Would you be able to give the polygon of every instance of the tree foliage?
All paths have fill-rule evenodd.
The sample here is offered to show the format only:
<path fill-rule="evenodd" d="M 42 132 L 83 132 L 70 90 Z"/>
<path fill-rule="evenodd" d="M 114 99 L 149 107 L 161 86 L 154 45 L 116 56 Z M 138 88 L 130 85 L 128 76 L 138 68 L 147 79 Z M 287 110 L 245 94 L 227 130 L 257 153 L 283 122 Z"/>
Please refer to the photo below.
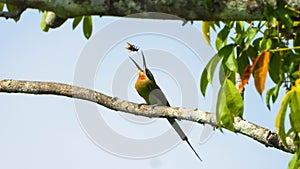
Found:
<path fill-rule="evenodd" d="M 256 89 L 261 96 L 264 92 L 266 96 L 266 105 L 270 110 L 270 102 L 274 103 L 277 99 L 279 90 L 287 90 L 286 94 L 282 100 L 282 104 L 277 116 L 275 124 L 281 139 L 286 146 L 286 137 L 292 138 L 297 149 L 288 167 L 290 169 L 295 169 L 300 167 L 300 158 L 299 154 L 300 150 L 300 108 L 299 104 L 300 100 L 300 81 L 299 77 L 300 69 L 300 40 L 299 23 L 298 19 L 300 12 L 295 9 L 290 7 L 283 1 L 277 1 L 279 6 L 275 9 L 265 3 L 264 9 L 265 21 L 247 22 L 241 21 L 217 22 L 203 23 L 203 33 L 209 45 L 210 28 L 215 30 L 217 26 L 220 30 L 217 33 L 215 46 L 219 53 L 211 59 L 201 77 L 201 90 L 203 94 L 214 73 L 216 64 L 220 61 L 225 75 L 225 79 L 220 79 L 223 85 L 219 93 L 217 113 L 219 126 L 223 125 L 232 131 L 233 117 L 238 116 L 242 116 L 242 113 L 237 113 L 234 110 L 242 111 L 241 99 L 237 91 L 242 93 L 246 88 L 248 80 L 252 75 Z M 268 75 L 269 75 L 275 86 L 270 88 L 265 91 L 265 82 Z M 224 91 L 224 87 L 229 84 L 239 84 L 238 89 L 231 87 L 232 92 Z M 285 124 L 287 120 L 290 124 L 290 128 L 286 131 Z M 236 76 L 241 76 L 238 82 Z M 227 103 L 229 99 L 233 104 Z"/>

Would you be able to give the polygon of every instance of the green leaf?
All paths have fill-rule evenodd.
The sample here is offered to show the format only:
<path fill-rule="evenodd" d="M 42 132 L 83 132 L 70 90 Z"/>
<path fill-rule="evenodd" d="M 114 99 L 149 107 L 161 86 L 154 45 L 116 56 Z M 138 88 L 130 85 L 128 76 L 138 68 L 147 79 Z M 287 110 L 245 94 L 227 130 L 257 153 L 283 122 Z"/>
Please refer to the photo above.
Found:
<path fill-rule="evenodd" d="M 211 23 L 210 27 L 215 33 L 216 31 L 216 27 L 218 22 L 216 21 L 210 21 Z"/>
<path fill-rule="evenodd" d="M 290 53 L 289 58 L 291 62 L 295 62 L 295 64 L 300 63 L 300 56 L 296 54 Z M 294 69 L 290 70 L 293 71 L 293 70 Z"/>
<path fill-rule="evenodd" d="M 13 12 L 19 10 L 17 6 L 9 4 L 6 4 L 6 6 L 9 12 Z M 13 18 L 15 22 L 18 22 L 20 18 L 21 17 L 16 17 L 18 18 Z"/>
<path fill-rule="evenodd" d="M 222 21 L 214 21 L 214 25 L 218 27 L 219 29 L 220 27 L 221 22 L 220 24 L 220 22 Z"/>
<path fill-rule="evenodd" d="M 299 93 L 296 91 L 294 91 L 291 95 L 290 106 L 291 110 L 290 115 L 290 122 L 294 132 L 296 133 L 300 132 L 300 104 L 299 106 L 300 98 L 300 93 Z"/>
<path fill-rule="evenodd" d="M 238 71 L 238 67 L 236 59 L 234 55 L 233 49 L 232 51 L 229 55 L 225 63 L 225 64 L 229 70 L 234 71 L 232 72 L 236 72 Z"/>
<path fill-rule="evenodd" d="M 230 28 L 226 26 L 224 26 L 224 27 L 218 34 L 216 40 L 216 49 L 219 51 L 224 43 L 225 45 L 226 43 L 226 41 L 228 37 L 230 30 Z"/>
<path fill-rule="evenodd" d="M 246 67 L 250 65 L 250 61 L 249 61 L 251 56 L 257 56 L 258 54 L 256 49 L 251 45 L 250 45 L 247 50 L 240 49 L 242 50 L 242 54 L 237 58 L 238 68 L 238 73 L 241 75 L 243 75 L 244 72 Z"/>
<path fill-rule="evenodd" d="M 221 57 L 219 58 L 223 58 L 223 61 L 227 68 L 232 71 L 236 72 L 238 71 L 238 67 L 236 59 L 234 55 L 234 44 L 230 44 L 225 46 L 219 50 L 218 55 Z"/>
<path fill-rule="evenodd" d="M 286 52 L 282 53 L 281 68 L 282 72 L 286 73 L 290 73 L 290 74 L 294 72 L 297 68 L 296 69 L 295 64 L 294 60 L 295 58 L 299 58 L 300 57 L 295 57 L 295 53 L 294 55 L 291 51 L 284 51 Z"/>
<path fill-rule="evenodd" d="M 243 112 L 243 101 L 241 96 L 234 84 L 234 83 L 227 79 L 226 78 L 219 92 L 218 96 L 217 107 L 217 111 L 216 115 L 217 117 L 218 125 L 222 124 L 224 127 L 232 131 L 234 131 L 234 125 L 233 127 L 234 117 L 238 116 L 242 118 Z"/>
<path fill-rule="evenodd" d="M 243 110 L 244 108 L 242 96 L 240 94 L 238 90 L 233 82 L 227 79 L 225 80 L 226 88 L 226 103 L 230 111 L 233 116 L 237 116 L 242 117 L 243 115 Z"/>
<path fill-rule="evenodd" d="M 294 72 L 295 68 L 295 63 L 292 61 L 289 65 L 288 72 L 292 74 Z"/>
<path fill-rule="evenodd" d="M 84 16 L 78 16 L 74 18 L 72 26 L 73 30 L 78 26 L 81 21 L 83 17 Z"/>
<path fill-rule="evenodd" d="M 295 80 L 299 78 L 299 71 L 297 70 L 293 72 L 290 77 L 292 77 L 290 78 Z"/>
<path fill-rule="evenodd" d="M 263 34 L 264 36 L 264 38 L 269 39 L 273 40 L 271 41 L 274 42 L 278 41 L 278 39 L 277 39 L 279 35 L 279 30 L 276 28 L 268 28 L 270 29 L 266 29 Z"/>
<path fill-rule="evenodd" d="M 226 81 L 224 80 L 228 77 L 226 75 L 230 74 L 228 73 L 229 71 L 227 67 L 226 66 L 222 66 L 224 65 L 222 64 L 221 63 L 218 74 L 219 78 L 219 84 L 222 84 Z"/>
<path fill-rule="evenodd" d="M 273 94 L 273 93 L 275 89 L 275 87 L 274 87 L 272 88 L 271 88 L 267 91 L 266 96 L 266 105 L 269 110 L 271 109 L 270 106 L 270 99 Z"/>
<path fill-rule="evenodd" d="M 207 86 L 209 82 L 207 76 L 207 69 L 205 68 L 202 73 L 200 80 L 200 89 L 203 96 L 205 96 Z"/>
<path fill-rule="evenodd" d="M 272 98 L 272 103 L 273 103 L 277 100 L 279 91 L 282 84 L 282 81 L 279 81 L 277 85 L 274 87 L 269 89 L 266 94 L 266 104 L 268 109 L 270 110 L 270 98 Z"/>
<path fill-rule="evenodd" d="M 40 26 L 43 31 L 48 32 L 49 28 L 46 23 L 46 19 L 47 11 L 44 11 L 42 17 L 40 24 Z"/>
<path fill-rule="evenodd" d="M 244 21 L 236 21 L 236 32 L 239 33 L 243 33 L 244 31 Z"/>
<path fill-rule="evenodd" d="M 242 47 L 243 45 L 244 47 L 244 42 L 245 38 L 243 33 L 237 33 L 236 37 L 234 38 L 231 37 L 231 40 L 236 44 Z"/>
<path fill-rule="evenodd" d="M 255 39 L 252 44 L 253 44 L 254 49 L 258 50 L 260 42 L 262 39 L 262 37 Z"/>
<path fill-rule="evenodd" d="M 293 24 L 293 22 L 291 18 L 288 14 L 284 14 L 283 17 L 284 17 L 284 21 L 282 21 L 285 25 L 288 30 L 290 30 L 292 28 Z"/>
<path fill-rule="evenodd" d="M 235 21 L 223 21 L 223 22 L 229 29 L 233 28 Z"/>
<path fill-rule="evenodd" d="M 276 28 L 278 25 L 277 18 L 273 16 L 271 16 L 267 19 L 269 19 L 269 26 L 272 28 Z"/>
<path fill-rule="evenodd" d="M 0 11 L 3 11 L 4 5 L 4 3 L 0 3 Z"/>
<path fill-rule="evenodd" d="M 249 26 L 246 32 L 246 35 L 247 39 L 245 43 L 245 48 L 247 49 L 256 35 L 258 31 L 258 28 L 255 28 L 250 26 L 250 28 Z"/>
<path fill-rule="evenodd" d="M 271 48 L 272 44 L 272 40 L 269 38 L 263 38 L 259 43 L 259 48 L 262 52 L 262 50 L 267 50 Z"/>
<path fill-rule="evenodd" d="M 18 9 L 17 8 L 15 5 L 7 4 L 6 5 L 6 6 L 8 10 L 8 11 L 12 12 Z"/>
<path fill-rule="evenodd" d="M 300 34 L 298 33 L 297 33 L 295 38 L 293 42 L 293 46 L 296 47 L 296 46 L 300 46 Z M 299 54 L 300 53 L 300 49 L 293 49 Z"/>
<path fill-rule="evenodd" d="M 7 4 L 6 5 L 6 6 L 8 10 L 8 11 L 12 12 L 18 9 L 17 8 L 15 5 Z"/>
<path fill-rule="evenodd" d="M 259 51 L 257 51 L 257 47 L 256 49 L 253 45 L 250 45 L 246 51 L 245 51 L 249 57 L 258 56 Z"/>
<path fill-rule="evenodd" d="M 222 131 L 221 129 L 222 127 L 222 114 L 226 111 L 228 112 L 229 111 L 227 106 L 226 105 L 226 94 L 225 89 L 224 85 L 225 87 L 225 82 L 224 82 L 219 91 L 217 100 L 216 111 L 216 118 L 219 129 Z M 227 114 L 229 113 L 224 113 Z M 223 119 L 225 118 L 224 116 Z M 229 117 L 231 117 L 230 115 Z"/>
<path fill-rule="evenodd" d="M 272 39 L 270 38 L 268 38 L 266 42 L 266 48 L 264 49 L 270 49 L 272 46 Z"/>
<path fill-rule="evenodd" d="M 218 52 L 219 57 L 224 59 L 225 60 L 228 58 L 231 53 L 233 53 L 234 48 L 234 44 L 229 44 L 221 48 Z"/>
<path fill-rule="evenodd" d="M 207 67 L 203 70 L 200 80 L 200 89 L 203 96 L 205 96 L 205 94 L 208 83 L 211 83 L 212 81 L 213 75 L 215 71 L 216 67 L 220 60 L 219 56 L 217 54 L 213 56 L 206 66 Z"/>
<path fill-rule="evenodd" d="M 230 109 L 226 106 L 228 105 L 224 105 L 223 112 L 221 115 L 221 117 L 222 125 L 226 128 L 234 132 L 235 132 L 234 125 L 233 126 L 234 120 L 234 119 L 231 113 L 230 114 Z"/>
<path fill-rule="evenodd" d="M 290 113 L 290 122 L 292 127 L 295 132 L 299 132 L 300 130 L 300 117 L 299 112 L 292 112 L 294 113 Z"/>
<path fill-rule="evenodd" d="M 84 16 L 83 25 L 83 31 L 86 38 L 89 39 L 92 33 L 92 17 L 90 16 Z"/>
<path fill-rule="evenodd" d="M 299 169 L 300 165 L 300 159 L 299 161 L 300 157 L 300 152 L 298 151 L 300 151 L 299 147 L 298 149 L 294 154 L 292 158 L 289 163 L 288 168 L 289 169 Z"/>
<path fill-rule="evenodd" d="M 275 87 L 274 92 L 273 90 L 272 101 L 274 104 L 276 100 L 277 100 L 280 88 L 283 82 L 284 81 L 279 81 Z"/>
<path fill-rule="evenodd" d="M 216 68 L 216 67 L 221 59 L 220 58 L 218 54 L 215 54 L 209 62 L 207 66 L 207 72 L 208 70 L 207 78 L 210 83 L 212 82 L 214 73 Z"/>
<path fill-rule="evenodd" d="M 235 26 L 236 37 L 231 39 L 233 40 L 233 41 L 241 47 L 244 48 L 243 45 L 244 47 L 245 36 L 244 25 L 244 21 L 236 21 L 236 28 Z"/>
<path fill-rule="evenodd" d="M 275 53 L 272 53 L 269 64 L 269 74 L 271 78 L 274 83 L 278 83 L 280 79 L 280 75 L 281 63 L 281 57 L 279 53 L 277 52 L 273 52 Z"/>

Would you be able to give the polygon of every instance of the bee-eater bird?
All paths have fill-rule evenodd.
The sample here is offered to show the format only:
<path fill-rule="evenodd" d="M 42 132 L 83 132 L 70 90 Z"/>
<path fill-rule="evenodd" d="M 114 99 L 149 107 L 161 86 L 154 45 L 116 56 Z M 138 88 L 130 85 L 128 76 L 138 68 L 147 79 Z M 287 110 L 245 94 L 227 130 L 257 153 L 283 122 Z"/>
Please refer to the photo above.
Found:
<path fill-rule="evenodd" d="M 135 60 L 130 57 L 129 57 L 138 69 L 138 78 L 135 84 L 135 87 L 139 95 L 145 100 L 147 104 L 151 105 L 166 106 L 170 106 L 169 102 L 168 102 L 166 97 L 160 88 L 157 84 L 152 73 L 151 72 L 146 66 L 146 61 L 143 53 L 141 50 L 141 52 L 143 59 L 143 69 L 139 66 Z M 187 137 L 176 121 L 175 118 L 166 118 L 178 134 L 182 140 L 187 142 L 190 147 L 196 155 L 201 162 L 202 160 L 190 143 Z M 133 48 L 136 46 L 132 46 Z"/>

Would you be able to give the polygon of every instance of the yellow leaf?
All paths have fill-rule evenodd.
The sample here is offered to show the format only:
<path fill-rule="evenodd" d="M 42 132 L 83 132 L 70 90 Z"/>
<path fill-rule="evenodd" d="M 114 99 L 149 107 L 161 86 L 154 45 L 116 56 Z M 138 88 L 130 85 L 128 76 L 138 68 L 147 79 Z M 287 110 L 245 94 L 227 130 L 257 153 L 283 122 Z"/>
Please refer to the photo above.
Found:
<path fill-rule="evenodd" d="M 282 101 L 282 103 L 279 111 L 276 118 L 275 126 L 279 134 L 279 136 L 285 146 L 286 144 L 287 146 L 286 139 L 285 127 L 284 125 L 285 119 L 287 108 L 291 98 L 291 94 L 295 91 L 292 90 L 288 92 L 284 97 Z"/>
<path fill-rule="evenodd" d="M 295 89 L 293 90 L 296 90 L 299 94 L 300 92 L 300 79 L 297 79 L 295 83 L 295 88 L 294 86 Z"/>
<path fill-rule="evenodd" d="M 210 39 L 210 27 L 212 23 L 211 22 L 203 21 L 202 22 L 202 32 L 205 42 L 210 46 L 211 46 Z"/>
<path fill-rule="evenodd" d="M 287 146 L 286 139 L 285 124 L 285 120 L 287 109 L 289 106 L 290 108 L 290 115 L 289 113 L 290 118 L 290 122 L 292 127 L 291 129 L 296 133 L 298 133 L 300 130 L 300 126 L 299 121 L 300 117 L 298 113 L 300 108 L 299 103 L 298 105 L 300 98 L 300 79 L 297 79 L 295 84 L 290 91 L 288 91 L 282 100 L 281 106 L 276 118 L 275 126 L 278 132 L 280 138 L 285 146 Z"/>
<path fill-rule="evenodd" d="M 45 32 L 48 32 L 49 28 L 46 22 L 47 12 L 48 11 L 44 11 L 42 17 L 40 24 L 41 29 Z"/>
<path fill-rule="evenodd" d="M 290 99 L 291 92 L 288 92 L 282 100 L 281 106 L 276 118 L 276 121 L 275 126 L 278 132 L 280 129 L 280 123 L 282 120 L 281 121 L 282 117 L 284 119 L 283 115 L 285 116 L 286 111 L 288 103 Z M 284 123 L 284 120 L 283 121 Z"/>
<path fill-rule="evenodd" d="M 254 73 L 254 76 L 255 86 L 260 95 L 263 93 L 265 85 L 266 78 L 268 71 L 268 66 L 270 59 L 270 52 L 268 51 L 262 51 L 257 62 L 257 68 Z"/>
<path fill-rule="evenodd" d="M 252 59 L 252 63 L 253 61 L 252 65 L 248 65 L 245 69 L 241 78 L 242 81 L 239 86 L 239 92 L 241 92 L 244 88 L 244 87 L 248 82 L 253 71 L 255 66 L 261 55 L 260 55 L 257 57 Z"/>
<path fill-rule="evenodd" d="M 253 69 L 254 66 L 252 65 L 248 65 L 245 69 L 244 71 L 241 79 L 242 81 L 239 85 L 239 92 L 243 91 L 243 90 L 245 86 L 248 82 L 252 73 Z"/>

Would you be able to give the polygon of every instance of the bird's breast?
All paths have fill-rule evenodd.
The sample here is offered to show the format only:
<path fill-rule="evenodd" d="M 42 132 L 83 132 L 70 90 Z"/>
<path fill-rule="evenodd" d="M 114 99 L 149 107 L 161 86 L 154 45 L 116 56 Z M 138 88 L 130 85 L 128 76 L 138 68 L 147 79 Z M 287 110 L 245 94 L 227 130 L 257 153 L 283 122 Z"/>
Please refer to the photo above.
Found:
<path fill-rule="evenodd" d="M 169 104 L 165 96 L 162 91 L 157 85 L 157 84 L 150 80 L 144 80 L 146 81 L 138 80 L 135 85 L 135 87 L 139 95 L 145 100 L 147 104 L 154 105 L 163 105 L 168 106 Z"/>

